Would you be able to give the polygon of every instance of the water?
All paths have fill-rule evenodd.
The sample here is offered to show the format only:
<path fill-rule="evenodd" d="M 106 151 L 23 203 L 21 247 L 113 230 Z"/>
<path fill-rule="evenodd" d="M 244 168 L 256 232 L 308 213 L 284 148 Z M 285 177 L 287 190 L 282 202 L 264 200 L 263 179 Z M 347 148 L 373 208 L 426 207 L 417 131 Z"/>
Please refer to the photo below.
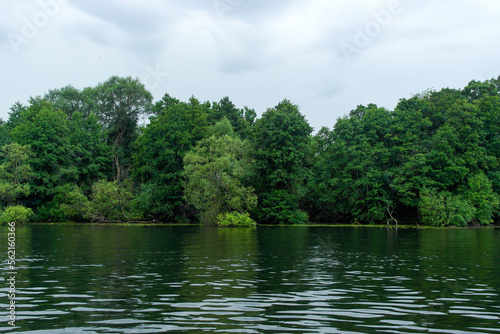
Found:
<path fill-rule="evenodd" d="M 500 333 L 500 229 L 404 230 L 369 228 L 285 227 L 261 227 L 254 229 L 187 227 L 54 226 L 38 225 L 18 227 L 17 232 L 16 325 L 15 332 L 26 333 L 330 333 Z M 3 264 L 7 267 L 7 229 L 0 226 L 0 248 L 4 249 Z M 6 273 L 0 291 L 0 309 L 8 307 Z M 6 316 L 0 318 L 0 332 L 13 331 Z"/>

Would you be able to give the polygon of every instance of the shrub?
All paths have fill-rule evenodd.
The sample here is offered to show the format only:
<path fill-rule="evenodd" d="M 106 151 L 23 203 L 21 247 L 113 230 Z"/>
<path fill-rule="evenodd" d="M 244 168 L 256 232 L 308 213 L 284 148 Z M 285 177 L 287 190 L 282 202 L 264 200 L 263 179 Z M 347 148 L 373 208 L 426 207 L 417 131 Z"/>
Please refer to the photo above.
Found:
<path fill-rule="evenodd" d="M 448 192 L 439 192 L 435 189 L 424 189 L 421 193 L 419 207 L 422 216 L 422 220 L 426 225 L 441 226 L 447 226 L 451 225 L 458 226 L 465 226 L 473 220 L 476 210 L 467 199 L 460 195 L 454 195 Z"/>
<path fill-rule="evenodd" d="M 92 187 L 92 192 L 85 216 L 93 222 L 127 222 L 139 220 L 142 218 L 134 206 L 134 197 L 130 185 L 126 183 L 120 183 L 116 181 L 112 182 L 102 180 L 95 183 Z M 77 195 L 76 199 L 80 200 Z"/>
<path fill-rule="evenodd" d="M 33 212 L 30 208 L 26 208 L 22 206 L 10 206 L 12 207 L 8 207 L 1 213 L 0 217 L 0 221 L 2 224 L 6 224 L 10 222 L 23 223 L 25 223 L 29 221 L 29 219 Z"/>
<path fill-rule="evenodd" d="M 492 183 L 484 173 L 481 172 L 469 178 L 468 183 L 468 188 L 465 195 L 470 203 L 473 205 L 476 210 L 474 221 L 480 224 L 485 225 L 489 224 L 493 222 L 493 218 L 500 205 L 500 200 L 498 195 L 493 190 Z"/>
<path fill-rule="evenodd" d="M 54 197 L 52 201 L 48 202 L 37 208 L 35 212 L 36 220 L 41 221 L 54 221 L 58 222 L 77 221 L 82 221 L 88 209 L 88 200 L 79 187 L 73 184 L 65 184 L 55 188 L 54 193 Z"/>
<path fill-rule="evenodd" d="M 225 227 L 252 227 L 256 226 L 256 222 L 250 218 L 249 213 L 230 212 L 228 213 L 219 214 L 217 218 L 217 222 L 218 226 Z"/>
<path fill-rule="evenodd" d="M 291 194 L 284 190 L 275 190 L 270 193 L 263 195 L 262 203 L 260 207 L 259 220 L 266 223 L 279 224 L 289 224 L 294 225 L 303 224 L 308 221 L 308 214 L 298 208 L 297 201 L 297 197 L 293 194 Z"/>

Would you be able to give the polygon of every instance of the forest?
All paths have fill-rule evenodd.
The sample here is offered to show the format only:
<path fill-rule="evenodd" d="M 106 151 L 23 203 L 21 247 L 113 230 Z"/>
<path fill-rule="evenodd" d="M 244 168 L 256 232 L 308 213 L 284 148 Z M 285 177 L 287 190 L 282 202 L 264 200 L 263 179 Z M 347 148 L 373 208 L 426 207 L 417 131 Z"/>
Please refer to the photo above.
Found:
<path fill-rule="evenodd" d="M 472 81 L 462 89 L 429 90 L 400 100 L 393 111 L 373 104 L 361 105 L 337 120 L 332 128 L 324 127 L 315 132 L 297 106 L 287 99 L 268 109 L 259 117 L 253 108 L 238 108 L 227 96 L 216 102 L 200 101 L 193 96 L 186 102 L 166 94 L 160 101 L 153 101 L 153 96 L 137 78 L 113 76 L 104 82 L 81 90 L 68 86 L 51 90 L 24 103 L 17 102 L 12 106 L 7 120 L 0 120 L 0 222 L 95 222 L 104 223 L 127 222 L 196 223 L 223 226 L 253 226 L 257 224 L 383 224 L 396 222 L 408 225 L 451 226 L 486 225 L 495 223 L 500 213 L 500 78 L 483 81 Z"/>

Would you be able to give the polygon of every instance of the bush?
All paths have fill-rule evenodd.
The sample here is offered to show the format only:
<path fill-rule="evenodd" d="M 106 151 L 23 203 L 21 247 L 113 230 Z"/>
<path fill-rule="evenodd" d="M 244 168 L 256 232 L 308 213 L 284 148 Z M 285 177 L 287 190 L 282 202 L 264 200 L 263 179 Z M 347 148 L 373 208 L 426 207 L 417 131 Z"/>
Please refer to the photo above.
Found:
<path fill-rule="evenodd" d="M 470 203 L 473 205 L 476 210 L 474 221 L 480 224 L 485 225 L 489 224 L 493 222 L 493 218 L 500 205 L 500 200 L 498 195 L 493 190 L 492 183 L 486 175 L 482 172 L 481 172 L 469 178 L 468 183 L 468 188 L 465 195 Z"/>
<path fill-rule="evenodd" d="M 294 225 L 303 224 L 308 221 L 308 214 L 298 208 L 297 199 L 295 195 L 291 194 L 284 190 L 275 190 L 270 193 L 263 195 L 262 203 L 260 206 L 260 211 L 258 216 L 259 220 L 265 223 L 280 224 L 289 224 Z"/>
<path fill-rule="evenodd" d="M 252 227 L 256 226 L 256 222 L 250 218 L 249 213 L 230 212 L 228 213 L 219 214 L 217 218 L 217 225 L 223 227 Z"/>
<path fill-rule="evenodd" d="M 92 192 L 85 215 L 89 219 L 93 222 L 127 222 L 139 220 L 143 217 L 141 215 L 134 206 L 134 196 L 132 192 L 130 184 L 124 183 L 123 184 L 116 181 L 112 182 L 102 180 L 95 183 L 92 187 Z M 78 196 L 74 196 L 77 200 L 81 200 Z"/>
<path fill-rule="evenodd" d="M 84 216 L 88 208 L 88 200 L 79 187 L 73 184 L 65 184 L 55 188 L 53 200 L 44 204 L 36 209 L 35 214 L 36 218 L 35 219 L 39 221 L 53 221 L 57 222 L 78 221 L 84 220 Z"/>
<path fill-rule="evenodd" d="M 437 226 L 465 226 L 473 220 L 476 211 L 469 201 L 460 195 L 454 195 L 448 192 L 439 192 L 435 189 L 424 189 L 421 193 L 419 207 L 422 217 L 423 224 Z"/>
<path fill-rule="evenodd" d="M 304 224 L 309 221 L 309 217 L 308 213 L 302 210 L 298 209 L 297 209 L 293 211 L 289 218 L 288 223 L 294 225 L 299 225 Z"/>
<path fill-rule="evenodd" d="M 10 206 L 12 207 L 8 207 L 1 213 L 0 217 L 0 221 L 2 224 L 6 224 L 12 222 L 21 223 L 25 223 L 29 221 L 29 219 L 33 212 L 30 208 L 26 208 L 22 206 Z"/>

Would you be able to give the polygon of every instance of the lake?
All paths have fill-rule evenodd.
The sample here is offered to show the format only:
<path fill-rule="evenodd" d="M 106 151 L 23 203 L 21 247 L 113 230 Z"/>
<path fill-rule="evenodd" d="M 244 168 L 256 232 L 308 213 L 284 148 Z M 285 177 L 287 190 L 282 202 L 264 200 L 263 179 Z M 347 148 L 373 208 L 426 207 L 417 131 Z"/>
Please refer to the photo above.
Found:
<path fill-rule="evenodd" d="M 16 228 L 16 332 L 25 333 L 335 333 L 500 333 L 500 229 L 440 229 L 436 230 L 324 227 L 260 227 L 253 229 L 192 226 L 161 227 L 72 225 L 29 225 Z M 6 268 L 2 280 L 0 304 L 6 315 L 9 301 Z M 3 267 L 7 268 L 7 227 L 0 227 L 0 245 L 3 250 Z M 5 315 L 0 321 L 0 332 L 13 331 Z"/>

